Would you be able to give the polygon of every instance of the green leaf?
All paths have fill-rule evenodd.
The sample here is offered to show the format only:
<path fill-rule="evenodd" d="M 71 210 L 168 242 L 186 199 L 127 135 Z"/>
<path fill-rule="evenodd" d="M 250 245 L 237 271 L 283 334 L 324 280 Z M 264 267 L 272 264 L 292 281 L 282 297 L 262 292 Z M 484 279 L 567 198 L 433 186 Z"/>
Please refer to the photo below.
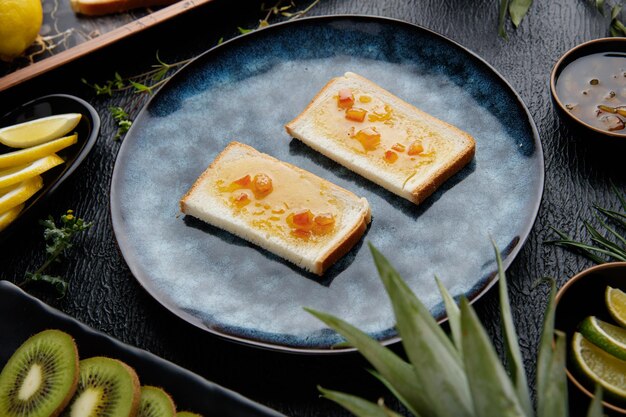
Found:
<path fill-rule="evenodd" d="M 603 15 L 604 15 L 604 6 L 605 0 L 595 0 L 596 9 Z"/>
<path fill-rule="evenodd" d="M 130 82 L 133 87 L 135 88 L 136 92 L 147 92 L 151 94 L 152 92 L 152 88 L 148 86 L 131 80 Z"/>
<path fill-rule="evenodd" d="M 492 243 L 494 250 L 498 269 L 499 287 L 500 309 L 509 374 L 511 375 L 517 394 L 520 403 L 526 415 L 531 417 L 533 409 L 530 397 L 522 356 L 520 351 L 518 339 L 512 316 L 508 294 L 507 281 L 500 253 L 495 243 L 492 238 Z"/>
<path fill-rule="evenodd" d="M 430 416 L 472 416 L 472 406 L 470 392 L 460 357 L 449 338 L 438 325 L 428 310 L 417 298 L 389 263 L 385 257 L 370 244 L 371 249 L 377 269 L 392 303 L 397 323 L 397 327 L 405 350 L 415 370 L 418 382 L 427 398 L 440 400 L 431 402 L 435 413 L 421 413 Z"/>
<path fill-rule="evenodd" d="M 390 410 L 383 405 L 376 404 L 365 400 L 359 397 L 347 394 L 341 392 L 328 390 L 318 386 L 318 390 L 321 392 L 323 397 L 333 401 L 345 408 L 358 417 L 403 417 L 398 414 Z"/>
<path fill-rule="evenodd" d="M 603 396 L 603 390 L 601 385 L 596 385 L 594 396 L 588 410 L 587 417 L 604 417 L 602 402 Z"/>
<path fill-rule="evenodd" d="M 611 187 L 614 192 L 617 196 L 621 204 L 622 210 L 626 211 L 626 199 L 622 193 L 620 191 L 611 180 Z M 625 216 L 626 218 L 626 215 L 624 215 Z"/>
<path fill-rule="evenodd" d="M 237 28 L 240 34 L 246 34 L 253 31 L 253 29 L 247 29 L 240 27 Z"/>
<path fill-rule="evenodd" d="M 617 4 L 615 4 L 612 9 L 611 12 L 611 20 L 616 20 L 619 15 L 621 11 L 622 7 L 621 5 Z"/>
<path fill-rule="evenodd" d="M 503 367 L 487 334 L 466 298 L 461 298 L 461 325 L 463 336 L 463 348 L 465 368 L 473 400 L 475 415 L 482 417 L 530 417 L 525 414 L 518 399 L 516 390 Z"/>
<path fill-rule="evenodd" d="M 509 6 L 509 12 L 512 22 L 516 28 L 518 27 L 524 17 L 527 13 L 533 2 L 533 0 L 511 0 Z"/>
<path fill-rule="evenodd" d="M 506 20 L 506 16 L 509 0 L 501 0 L 499 12 L 499 17 L 498 30 L 499 36 L 503 38 L 504 39 L 508 39 L 508 38 L 505 27 Z"/>
<path fill-rule="evenodd" d="M 461 339 L 462 339 L 460 327 L 460 311 L 454 299 L 436 275 L 435 279 L 443 299 L 451 331 L 455 346 L 461 357 L 462 357 L 462 348 Z"/>
<path fill-rule="evenodd" d="M 584 224 L 588 232 L 591 236 L 591 240 L 600 246 L 603 247 L 611 253 L 614 258 L 624 261 L 626 261 L 626 252 L 613 242 L 609 240 L 597 231 L 589 222 L 585 221 Z"/>
<path fill-rule="evenodd" d="M 544 386 L 545 391 L 538 391 L 538 417 L 566 417 L 569 415 L 568 408 L 567 381 L 565 370 L 566 342 L 565 334 L 557 330 L 556 335 L 555 348 L 548 364 L 548 369 L 543 371 L 546 378 Z M 544 335 L 547 335 L 547 331 Z"/>
<path fill-rule="evenodd" d="M 402 396 L 411 406 L 411 408 L 417 410 L 421 415 L 428 416 L 434 415 L 430 399 L 425 394 L 415 375 L 413 367 L 401 359 L 391 351 L 355 327 L 340 319 L 328 314 L 305 308 L 305 310 L 339 333 L 366 358 L 369 362 Z"/>
<path fill-rule="evenodd" d="M 401 393 L 396 390 L 394 386 L 381 375 L 378 372 L 371 370 L 368 371 L 381 382 L 407 409 L 411 412 L 414 417 L 420 417 L 420 414 L 414 409 L 413 409 L 411 405 Z"/>

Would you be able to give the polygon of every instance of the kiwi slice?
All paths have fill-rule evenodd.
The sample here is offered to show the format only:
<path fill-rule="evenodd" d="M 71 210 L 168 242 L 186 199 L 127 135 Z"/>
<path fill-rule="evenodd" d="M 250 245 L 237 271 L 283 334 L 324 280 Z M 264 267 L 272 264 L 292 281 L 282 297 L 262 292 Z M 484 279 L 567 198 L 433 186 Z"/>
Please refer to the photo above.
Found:
<path fill-rule="evenodd" d="M 35 335 L 26 340 L 13 354 L 0 374 L 0 417 L 56 417 L 69 402 L 77 387 L 79 365 L 77 348 L 72 336 L 58 330 L 46 330 Z"/>
<path fill-rule="evenodd" d="M 77 390 L 70 404 L 64 412 L 62 416 L 81 417 L 134 417 L 138 409 L 140 394 L 140 388 L 138 376 L 133 369 L 119 360 L 103 357 L 94 357 L 80 361 L 80 370 Z"/>
<path fill-rule="evenodd" d="M 140 405 L 137 417 L 176 417 L 176 410 L 175 405 L 171 397 L 161 388 L 150 386 L 141 386 L 141 392 Z"/>
<path fill-rule="evenodd" d="M 185 411 L 181 411 L 176 414 L 176 417 L 204 417 L 201 415 L 196 413 Z"/>

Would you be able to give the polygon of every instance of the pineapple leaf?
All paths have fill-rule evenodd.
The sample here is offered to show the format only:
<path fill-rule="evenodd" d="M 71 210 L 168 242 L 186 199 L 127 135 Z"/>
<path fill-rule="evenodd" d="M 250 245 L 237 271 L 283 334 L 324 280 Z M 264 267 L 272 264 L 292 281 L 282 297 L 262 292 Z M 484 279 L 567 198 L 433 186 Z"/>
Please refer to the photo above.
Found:
<path fill-rule="evenodd" d="M 487 334 L 466 298 L 461 299 L 461 325 L 463 336 L 463 347 L 465 368 L 474 404 L 475 415 L 482 417 L 531 417 L 526 415 L 518 399 L 516 391 L 503 366 L 500 362 L 496 352 Z"/>
<path fill-rule="evenodd" d="M 415 417 L 420 417 L 419 413 L 413 409 L 410 403 L 397 391 L 394 386 L 388 382 L 384 377 L 377 372 L 373 370 L 368 371 L 381 382 L 412 414 Z"/>
<path fill-rule="evenodd" d="M 587 417 L 604 417 L 602 402 L 603 398 L 603 391 L 601 385 L 596 385 L 594 396 L 590 405 L 588 411 Z"/>
<path fill-rule="evenodd" d="M 305 310 L 339 333 L 367 359 L 370 363 L 411 406 L 410 408 L 416 410 L 422 415 L 429 416 L 434 414 L 431 403 L 424 393 L 422 387 L 418 382 L 412 366 L 401 359 L 391 351 L 358 329 L 342 320 L 327 314 L 304 308 Z"/>
<path fill-rule="evenodd" d="M 337 403 L 358 417 L 401 417 L 400 415 L 388 409 L 383 405 L 376 404 L 356 396 L 351 395 L 336 391 L 328 390 L 318 386 L 318 390 L 322 393 L 322 396 Z"/>
<path fill-rule="evenodd" d="M 413 366 L 417 380 L 426 397 L 430 399 L 434 413 L 422 413 L 431 416 L 448 416 L 452 415 L 460 417 L 473 415 L 470 390 L 459 354 L 443 330 L 438 325 L 427 308 L 423 305 L 390 264 L 385 257 L 370 244 L 370 248 L 381 279 L 391 300 L 397 323 L 397 328 L 402 340 L 405 351 Z"/>
<path fill-rule="evenodd" d="M 500 253 L 495 243 L 492 238 L 492 243 L 494 250 L 498 268 L 500 309 L 503 328 L 504 338 L 507 360 L 508 370 L 515 387 L 519 401 L 526 415 L 531 416 L 533 412 L 524 366 L 519 346 L 518 339 L 512 317 L 512 313 L 510 307 L 506 277 Z"/>
<path fill-rule="evenodd" d="M 436 275 L 435 279 L 443 299 L 450 326 L 453 339 L 457 350 L 462 357 L 461 335 L 460 324 L 460 311 L 455 301 L 447 289 Z"/>
<path fill-rule="evenodd" d="M 565 371 L 566 341 L 564 333 L 557 331 L 555 333 L 556 339 L 554 351 L 552 352 L 551 361 L 548 365 L 548 369 L 544 370 L 544 375 L 546 378 L 545 391 L 538 393 L 538 408 L 537 413 L 538 417 L 568 417 L 567 382 Z"/>

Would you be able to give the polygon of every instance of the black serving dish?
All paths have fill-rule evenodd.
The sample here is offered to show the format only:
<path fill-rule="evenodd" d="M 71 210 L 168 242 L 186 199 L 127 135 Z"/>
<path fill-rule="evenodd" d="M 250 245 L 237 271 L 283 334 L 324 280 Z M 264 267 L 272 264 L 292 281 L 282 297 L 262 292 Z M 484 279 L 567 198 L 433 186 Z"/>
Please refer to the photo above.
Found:
<path fill-rule="evenodd" d="M 208 381 L 195 374 L 150 353 L 122 343 L 102 333 L 92 329 L 72 318 L 48 306 L 7 281 L 0 281 L 0 335 L 2 335 L 0 346 L 0 368 L 4 365 L 13 352 L 30 336 L 43 330 L 52 328 L 64 331 L 73 336 L 77 343 L 80 357 L 106 356 L 122 360 L 136 370 L 142 384 L 155 385 L 163 388 L 172 396 L 179 410 L 193 411 L 207 417 L 213 416 L 232 417 L 280 417 L 282 414 L 254 402 L 236 393 Z"/>
<path fill-rule="evenodd" d="M 568 110 L 567 105 L 558 94 L 557 86 L 559 78 L 567 66 L 580 58 L 586 57 L 590 55 L 611 52 L 622 54 L 626 54 L 626 38 L 600 38 L 580 44 L 566 52 L 557 62 L 554 66 L 550 78 L 550 90 L 553 103 L 555 108 L 561 119 L 576 136 L 592 139 L 598 139 L 602 140 L 606 143 L 611 143 L 622 147 L 626 140 L 626 129 L 618 131 L 608 131 L 594 126 L 582 120 L 574 115 Z"/>
<path fill-rule="evenodd" d="M 73 132 L 77 134 L 77 143 L 56 153 L 66 162 L 42 174 L 44 185 L 37 193 L 26 201 L 24 208 L 16 219 L 6 228 L 0 232 L 0 241 L 7 239 L 20 225 L 34 217 L 41 202 L 54 193 L 58 188 L 78 167 L 89 153 L 97 140 L 100 128 L 100 117 L 94 108 L 84 100 L 70 95 L 54 94 L 38 98 L 21 105 L 0 118 L 0 128 L 32 120 L 57 114 L 70 113 L 79 113 L 83 116 Z M 15 149 L 0 145 L 0 154 L 8 152 L 15 151 Z"/>
<path fill-rule="evenodd" d="M 568 358 L 570 357 L 572 337 L 580 322 L 588 316 L 593 315 L 604 321 L 613 322 L 605 305 L 605 291 L 608 286 L 626 291 L 626 262 L 617 262 L 598 265 L 585 270 L 572 277 L 559 291 L 556 297 L 555 329 L 565 332 L 567 339 Z M 573 386 L 589 398 L 593 398 L 593 393 L 577 378 L 576 373 L 570 371 L 572 368 L 568 362 L 567 377 Z M 613 412 L 626 415 L 626 410 L 623 406 L 610 403 L 605 397 L 604 406 Z"/>

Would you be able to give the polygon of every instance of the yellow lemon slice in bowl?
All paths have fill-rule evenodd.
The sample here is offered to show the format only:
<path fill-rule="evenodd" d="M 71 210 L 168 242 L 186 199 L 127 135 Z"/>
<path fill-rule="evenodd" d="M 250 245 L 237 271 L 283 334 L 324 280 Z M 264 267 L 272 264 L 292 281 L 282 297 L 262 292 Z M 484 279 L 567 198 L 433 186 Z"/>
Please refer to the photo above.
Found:
<path fill-rule="evenodd" d="M 41 158 L 30 163 L 6 169 L 0 170 L 0 188 L 6 187 L 20 182 L 40 174 L 58 165 L 62 164 L 64 160 L 55 154 L 53 154 Z"/>
<path fill-rule="evenodd" d="M 13 148 L 27 148 L 45 143 L 58 138 L 70 132 L 77 126 L 81 119 L 82 115 L 78 113 L 68 113 L 41 118 L 10 126 L 0 129 L 0 143 Z"/>
<path fill-rule="evenodd" d="M 0 214 L 0 232 L 4 229 L 12 222 L 16 219 L 24 206 L 24 202 Z"/>
<path fill-rule="evenodd" d="M 77 135 L 72 135 L 29 148 L 2 154 L 0 154 L 0 168 L 6 168 L 13 167 L 27 163 L 52 154 L 77 142 Z"/>
<path fill-rule="evenodd" d="M 626 328 L 626 293 L 625 293 L 619 289 L 607 286 L 605 297 L 607 308 L 612 318 L 621 326 Z"/>
<path fill-rule="evenodd" d="M 43 180 L 39 175 L 11 186 L 0 189 L 0 213 L 4 212 L 18 205 L 23 203 L 40 189 L 43 187 Z"/>

